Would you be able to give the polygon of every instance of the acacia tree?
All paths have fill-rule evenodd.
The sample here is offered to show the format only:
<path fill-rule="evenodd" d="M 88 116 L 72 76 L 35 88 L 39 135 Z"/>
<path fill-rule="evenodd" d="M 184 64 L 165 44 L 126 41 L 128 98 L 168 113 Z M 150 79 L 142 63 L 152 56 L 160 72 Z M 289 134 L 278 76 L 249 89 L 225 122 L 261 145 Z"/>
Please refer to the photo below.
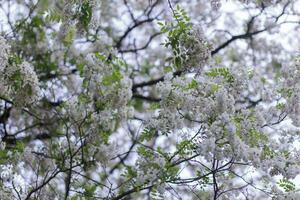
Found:
<path fill-rule="evenodd" d="M 300 21 L 299 0 L 239 0 L 234 1 L 202 0 L 68 0 L 1 0 L 0 73 L 0 199 L 40 200 L 81 199 L 287 199 L 300 199 L 295 177 L 300 173 L 299 137 L 300 117 L 300 75 L 299 38 L 298 32 Z"/>

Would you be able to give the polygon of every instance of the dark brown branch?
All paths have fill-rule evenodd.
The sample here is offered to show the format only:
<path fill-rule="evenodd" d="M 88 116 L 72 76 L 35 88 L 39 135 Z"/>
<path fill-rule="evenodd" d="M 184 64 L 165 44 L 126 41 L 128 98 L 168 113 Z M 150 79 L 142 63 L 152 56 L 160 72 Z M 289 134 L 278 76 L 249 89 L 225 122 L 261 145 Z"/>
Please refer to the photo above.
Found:
<path fill-rule="evenodd" d="M 162 100 L 159 98 L 157 98 L 149 96 L 144 96 L 140 94 L 133 94 L 133 98 L 144 100 L 151 102 L 159 102 Z"/>
<path fill-rule="evenodd" d="M 116 43 L 115 48 L 120 49 L 122 45 L 123 40 L 127 37 L 129 33 L 139 26 L 140 26 L 146 23 L 151 22 L 156 19 L 154 18 L 147 18 L 147 19 L 139 21 L 136 21 L 132 26 L 128 27 L 128 28 L 119 39 Z"/>
<path fill-rule="evenodd" d="M 150 44 L 154 38 L 163 33 L 160 32 L 158 33 L 156 33 L 151 36 L 146 43 L 146 45 L 145 43 L 142 47 L 130 49 L 119 50 L 120 53 L 135 53 L 142 50 L 146 49 Z"/>

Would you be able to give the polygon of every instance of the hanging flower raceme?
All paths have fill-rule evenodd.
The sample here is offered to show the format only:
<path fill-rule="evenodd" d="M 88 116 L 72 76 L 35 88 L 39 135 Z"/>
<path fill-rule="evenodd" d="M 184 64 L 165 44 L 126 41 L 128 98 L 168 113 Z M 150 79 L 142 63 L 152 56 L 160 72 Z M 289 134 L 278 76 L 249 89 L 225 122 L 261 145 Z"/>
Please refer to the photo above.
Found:
<path fill-rule="evenodd" d="M 4 39 L 0 37 L 0 43 L 2 48 L 0 54 L 0 74 L 1 72 L 0 81 L 1 95 L 7 98 L 12 100 L 16 106 L 20 106 L 27 105 L 33 103 L 39 99 L 40 93 L 39 81 L 37 75 L 34 70 L 32 65 L 25 61 L 21 62 L 16 58 L 10 55 L 10 47 Z"/>
<path fill-rule="evenodd" d="M 287 101 L 285 105 L 286 110 L 292 120 L 293 124 L 294 125 L 298 127 L 300 126 L 300 60 L 298 56 L 289 66 L 285 66 L 282 70 L 282 76 L 280 93 L 286 100 Z"/>
<path fill-rule="evenodd" d="M 100 124 L 110 130 L 114 129 L 115 125 L 115 120 L 119 121 L 128 116 L 131 109 L 128 104 L 131 99 L 132 95 L 132 80 L 130 79 L 125 71 L 125 63 L 115 57 L 113 61 L 107 61 L 106 57 L 99 54 L 93 54 L 89 55 L 86 68 L 83 73 L 85 78 L 83 83 L 86 88 L 85 93 L 88 97 L 93 103 L 96 114 L 93 114 L 93 118 L 99 121 Z"/>
<path fill-rule="evenodd" d="M 182 66 L 186 69 L 198 69 L 202 67 L 209 62 L 209 61 L 211 57 L 211 51 L 213 50 L 212 46 L 207 39 L 206 39 L 202 30 L 198 28 L 199 29 L 193 29 L 186 35 L 184 35 L 180 38 L 179 43 L 180 50 L 183 61 Z"/>

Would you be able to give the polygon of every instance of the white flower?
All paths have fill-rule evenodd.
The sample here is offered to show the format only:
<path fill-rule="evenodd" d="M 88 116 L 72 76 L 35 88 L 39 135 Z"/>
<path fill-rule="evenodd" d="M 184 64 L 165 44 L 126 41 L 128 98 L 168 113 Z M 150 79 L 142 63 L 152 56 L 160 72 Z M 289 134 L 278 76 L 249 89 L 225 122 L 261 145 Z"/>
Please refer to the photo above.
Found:
<path fill-rule="evenodd" d="M 183 38 L 179 41 L 180 45 L 180 49 L 183 59 L 183 67 L 186 69 L 191 69 L 200 68 L 207 64 L 211 57 L 212 46 L 207 40 L 204 35 L 202 30 L 199 28 L 200 29 L 195 29 L 191 31 L 187 37 L 188 38 Z"/>
<path fill-rule="evenodd" d="M 0 175 L 0 179 L 5 182 L 9 181 L 12 177 L 12 171 L 13 173 L 12 169 L 12 165 L 2 165 L 0 166 L 1 170 Z"/>
<path fill-rule="evenodd" d="M 27 62 L 25 61 L 20 64 L 14 64 L 0 68 L 0 73 L 2 73 L 0 87 L 4 89 L 0 91 L 0 95 L 1 94 L 13 100 L 14 104 L 18 106 L 28 105 L 37 101 L 40 97 L 40 90 L 38 78 L 32 66 Z"/>
<path fill-rule="evenodd" d="M 0 37 L 0 71 L 2 71 L 6 66 L 7 65 L 10 52 L 10 46 L 5 39 L 1 36 Z"/>

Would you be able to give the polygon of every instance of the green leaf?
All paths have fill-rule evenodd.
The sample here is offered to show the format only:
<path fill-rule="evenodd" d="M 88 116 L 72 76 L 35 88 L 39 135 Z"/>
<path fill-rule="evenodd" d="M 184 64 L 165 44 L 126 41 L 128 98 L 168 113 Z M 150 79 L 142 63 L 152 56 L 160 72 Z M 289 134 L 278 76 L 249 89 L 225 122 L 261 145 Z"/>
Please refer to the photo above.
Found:
<path fill-rule="evenodd" d="M 212 77 L 216 77 L 221 76 L 227 81 L 225 82 L 232 83 L 234 82 L 234 77 L 230 72 L 228 68 L 213 68 L 209 70 L 206 73 L 207 76 Z"/>
<path fill-rule="evenodd" d="M 119 82 L 122 78 L 121 72 L 118 70 L 114 70 L 111 75 L 105 76 L 102 81 L 103 85 L 108 86 L 112 85 L 114 83 Z"/>
<path fill-rule="evenodd" d="M 212 84 L 211 87 L 211 92 L 214 93 L 218 91 L 220 87 L 220 86 L 216 84 Z"/>
<path fill-rule="evenodd" d="M 88 1 L 85 2 L 81 5 L 79 17 L 79 21 L 83 24 L 84 28 L 87 29 L 92 17 L 92 7 L 90 5 Z"/>
<path fill-rule="evenodd" d="M 254 129 L 251 129 L 248 133 L 248 137 L 249 143 L 251 147 L 254 147 L 259 145 L 259 143 L 268 141 L 268 137 L 264 134 L 263 133 L 258 131 Z"/>
<path fill-rule="evenodd" d="M 187 89 L 194 89 L 198 87 L 198 83 L 194 78 L 189 84 Z"/>
<path fill-rule="evenodd" d="M 276 183 L 279 185 L 280 188 L 281 186 L 282 190 L 283 188 L 285 192 L 290 192 L 295 190 L 295 184 L 287 179 L 280 179 L 282 180 L 278 180 L 280 181 Z"/>
<path fill-rule="evenodd" d="M 17 141 L 16 143 L 15 150 L 19 152 L 23 152 L 25 147 L 25 144 L 21 141 Z"/>
<path fill-rule="evenodd" d="M 63 44 L 66 46 L 70 46 L 73 42 L 75 35 L 76 31 L 75 28 L 70 28 L 70 29 L 65 36 L 63 40 Z"/>
<path fill-rule="evenodd" d="M 137 176 L 137 172 L 136 169 L 131 166 L 126 166 L 126 171 L 121 175 L 127 178 L 128 179 L 129 179 L 133 178 Z"/>
<path fill-rule="evenodd" d="M 144 140 L 149 141 L 155 136 L 156 130 L 152 128 L 148 128 L 146 127 L 141 133 L 140 138 L 141 142 L 146 141 Z"/>
<path fill-rule="evenodd" d="M 285 103 L 278 103 L 277 102 L 276 107 L 278 110 L 283 110 L 285 107 Z"/>
<path fill-rule="evenodd" d="M 192 153 L 193 149 L 194 149 L 194 145 L 192 141 L 188 140 L 184 140 L 180 142 L 181 143 L 176 144 L 177 153 L 182 156 L 188 155 L 188 154 Z"/>
<path fill-rule="evenodd" d="M 84 187 L 85 191 L 85 195 L 88 197 L 89 197 L 93 196 L 95 191 L 96 191 L 97 187 L 96 185 L 92 185 L 90 186 L 86 186 Z"/>
<path fill-rule="evenodd" d="M 76 65 L 77 69 L 78 70 L 81 77 L 83 77 L 84 73 L 84 69 L 85 65 L 82 63 Z"/>

